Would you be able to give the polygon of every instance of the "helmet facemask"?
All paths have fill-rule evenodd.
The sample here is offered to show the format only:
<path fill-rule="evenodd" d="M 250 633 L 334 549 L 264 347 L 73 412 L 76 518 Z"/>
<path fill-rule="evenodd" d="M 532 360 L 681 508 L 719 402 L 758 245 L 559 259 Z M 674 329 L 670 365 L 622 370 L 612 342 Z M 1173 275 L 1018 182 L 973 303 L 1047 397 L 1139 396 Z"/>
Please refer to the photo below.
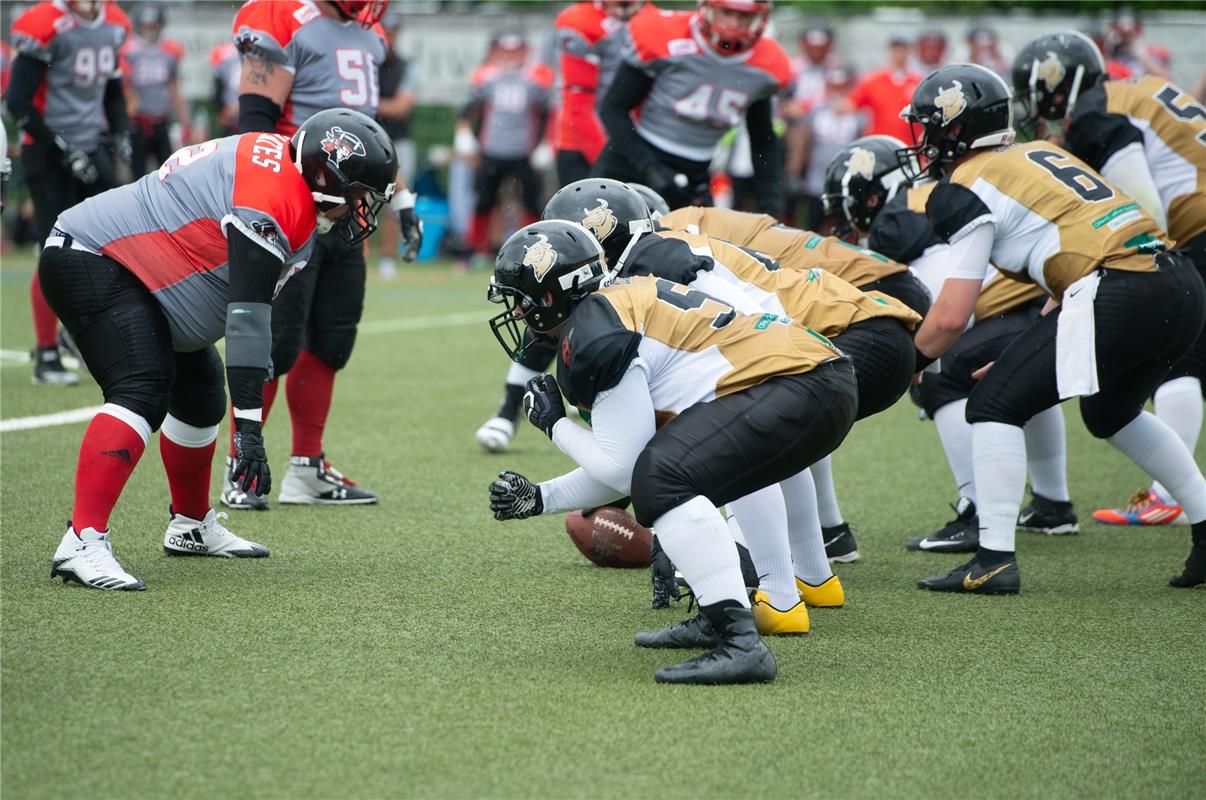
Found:
<path fill-rule="evenodd" d="M 769 22 L 770 4 L 767 0 L 699 0 L 698 5 L 699 32 L 714 50 L 723 55 L 733 55 L 747 51 L 753 48 L 762 36 Z M 722 24 L 716 21 L 714 13 L 718 10 L 747 14 L 750 18 L 748 26 L 741 26 Z"/>

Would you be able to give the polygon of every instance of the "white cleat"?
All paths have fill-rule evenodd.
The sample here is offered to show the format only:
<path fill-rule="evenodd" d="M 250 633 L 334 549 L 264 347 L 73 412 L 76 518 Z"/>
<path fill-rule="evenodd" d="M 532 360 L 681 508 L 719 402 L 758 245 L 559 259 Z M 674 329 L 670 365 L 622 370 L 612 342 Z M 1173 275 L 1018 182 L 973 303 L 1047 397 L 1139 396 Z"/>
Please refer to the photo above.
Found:
<path fill-rule="evenodd" d="M 64 583 L 73 582 L 89 588 L 123 591 L 141 591 L 145 589 L 145 583 L 125 571 L 113 555 L 107 532 L 101 534 L 92 528 L 86 528 L 78 534 L 69 526 L 55 553 L 52 561 L 51 578 L 61 577 Z"/>
<path fill-rule="evenodd" d="M 332 505 L 363 505 L 378 503 L 378 498 L 375 493 L 360 486 L 334 468 L 321 455 L 317 457 L 292 456 L 277 499 L 283 504 Z"/>
<path fill-rule="evenodd" d="M 231 558 L 261 558 L 269 556 L 269 550 L 262 545 L 242 538 L 229 531 L 221 522 L 229 517 L 226 513 L 216 513 L 212 507 L 201 521 L 178 513 L 173 513 L 165 535 L 163 547 L 168 556 L 207 556 Z"/>
<path fill-rule="evenodd" d="M 246 510 L 265 511 L 270 509 L 268 497 L 256 495 L 252 492 L 246 492 L 233 482 L 231 475 L 235 462 L 233 458 L 227 456 L 223 479 L 222 490 L 219 497 L 220 501 L 224 506 L 236 510 Z"/>
<path fill-rule="evenodd" d="M 475 440 L 487 451 L 493 453 L 504 453 L 508 448 L 511 440 L 515 434 L 515 424 L 510 420 L 500 417 L 493 417 L 485 422 L 475 433 Z"/>

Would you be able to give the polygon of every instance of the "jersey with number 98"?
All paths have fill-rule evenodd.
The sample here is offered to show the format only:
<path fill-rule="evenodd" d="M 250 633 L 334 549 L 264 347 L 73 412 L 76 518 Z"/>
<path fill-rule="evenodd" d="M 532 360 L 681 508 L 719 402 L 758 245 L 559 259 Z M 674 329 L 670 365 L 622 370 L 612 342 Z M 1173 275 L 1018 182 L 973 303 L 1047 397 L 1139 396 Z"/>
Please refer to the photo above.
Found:
<path fill-rule="evenodd" d="M 289 98 L 277 126 L 278 132 L 290 135 L 308 118 L 319 111 L 336 107 L 350 108 L 375 117 L 379 100 L 378 72 L 385 55 L 384 35 L 379 25 L 369 30 L 354 20 L 346 21 L 324 16 L 314 4 L 305 0 L 252 0 L 243 5 L 236 16 L 233 26 L 234 42 L 242 54 L 251 55 L 285 69 L 294 76 Z"/>

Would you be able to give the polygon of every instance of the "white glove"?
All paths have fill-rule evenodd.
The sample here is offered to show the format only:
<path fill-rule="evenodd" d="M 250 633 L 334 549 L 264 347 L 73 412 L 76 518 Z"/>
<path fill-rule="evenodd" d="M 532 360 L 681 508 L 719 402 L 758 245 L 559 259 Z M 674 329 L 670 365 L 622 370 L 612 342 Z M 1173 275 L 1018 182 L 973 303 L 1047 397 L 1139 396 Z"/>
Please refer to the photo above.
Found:
<path fill-rule="evenodd" d="M 463 158 L 471 158 L 477 155 L 479 150 L 477 140 L 470 129 L 466 127 L 458 127 L 455 133 L 453 147 L 454 155 Z"/>
<path fill-rule="evenodd" d="M 543 171 L 552 167 L 555 158 L 552 146 L 547 141 L 543 141 L 533 151 L 530 158 L 530 163 L 533 168 L 538 171 Z"/>

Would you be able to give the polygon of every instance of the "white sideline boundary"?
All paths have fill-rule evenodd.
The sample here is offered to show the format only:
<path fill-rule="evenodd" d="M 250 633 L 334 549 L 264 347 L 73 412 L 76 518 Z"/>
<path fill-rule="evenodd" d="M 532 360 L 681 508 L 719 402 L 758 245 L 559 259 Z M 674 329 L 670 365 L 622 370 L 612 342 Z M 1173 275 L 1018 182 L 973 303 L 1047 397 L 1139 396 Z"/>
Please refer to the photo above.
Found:
<path fill-rule="evenodd" d="M 468 326 L 474 324 L 485 324 L 488 317 L 482 312 L 455 312 L 447 314 L 364 322 L 357 328 L 360 334 L 370 335 L 408 331 L 433 330 L 440 328 Z M 0 433 L 38 429 L 87 422 L 100 410 L 100 405 L 43 415 L 0 420 Z M 30 363 L 30 355 L 26 351 L 0 350 L 0 362 L 5 362 L 1 366 L 16 366 Z M 65 356 L 64 364 L 69 360 Z"/>

